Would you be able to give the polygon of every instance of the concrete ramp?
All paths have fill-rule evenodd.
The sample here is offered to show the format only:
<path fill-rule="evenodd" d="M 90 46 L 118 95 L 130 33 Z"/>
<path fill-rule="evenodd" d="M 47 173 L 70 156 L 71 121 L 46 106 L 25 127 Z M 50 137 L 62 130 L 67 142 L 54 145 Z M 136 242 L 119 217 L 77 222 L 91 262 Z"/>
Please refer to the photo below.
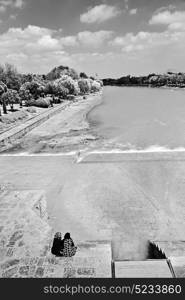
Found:
<path fill-rule="evenodd" d="M 175 161 L 184 160 L 185 158 L 185 152 L 183 151 L 153 151 L 155 152 L 149 151 L 123 151 L 115 150 L 113 151 L 94 151 L 85 153 L 85 152 L 80 154 L 77 159 L 77 163 L 108 163 L 112 162 L 112 163 L 128 161 L 160 161 L 158 160 L 167 161 Z"/>
<path fill-rule="evenodd" d="M 170 269 L 166 260 L 148 260 L 146 261 L 125 261 L 115 262 L 115 277 L 118 278 L 171 278 L 172 276 Z"/>

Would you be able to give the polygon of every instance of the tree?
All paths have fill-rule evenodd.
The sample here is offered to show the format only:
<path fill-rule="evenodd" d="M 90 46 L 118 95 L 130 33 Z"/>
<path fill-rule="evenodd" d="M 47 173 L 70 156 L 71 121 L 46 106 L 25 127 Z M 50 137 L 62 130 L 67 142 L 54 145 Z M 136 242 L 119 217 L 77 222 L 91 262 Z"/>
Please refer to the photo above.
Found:
<path fill-rule="evenodd" d="M 14 109 L 14 104 L 16 103 L 20 103 L 20 99 L 19 95 L 17 91 L 12 89 L 8 89 L 4 94 L 3 92 L 2 98 L 2 102 L 6 104 L 7 105 L 9 104 L 11 108 L 12 112 Z"/>
<path fill-rule="evenodd" d="M 59 78 L 60 79 L 55 80 L 55 83 L 60 86 L 62 86 L 67 89 L 68 89 L 69 93 L 70 94 L 74 95 L 78 95 L 80 91 L 78 84 L 78 81 L 77 81 L 73 79 L 69 76 L 68 75 L 64 75 Z"/>
<path fill-rule="evenodd" d="M 7 112 L 6 106 L 6 102 L 3 101 L 2 96 L 7 90 L 7 86 L 2 82 L 0 82 L 0 96 L 3 108 L 3 111 L 5 115 Z M 1 115 L 1 109 L 0 111 L 0 117 Z"/>
<path fill-rule="evenodd" d="M 44 83 L 43 82 L 39 82 L 39 81 L 34 80 L 30 82 L 26 82 L 20 87 L 23 89 L 28 90 L 31 95 L 36 99 L 40 97 L 42 93 L 45 93 L 45 87 L 46 87 Z"/>
<path fill-rule="evenodd" d="M 21 85 L 21 76 L 18 72 L 17 70 L 13 65 L 9 64 L 5 64 L 5 66 L 1 66 L 0 69 L 0 81 L 1 81 L 5 84 L 6 84 L 9 89 L 14 89 L 18 91 Z"/>
<path fill-rule="evenodd" d="M 92 84 L 91 88 L 92 92 L 97 92 L 101 90 L 101 85 L 98 81 L 94 80 L 92 83 Z"/>
<path fill-rule="evenodd" d="M 60 66 L 53 69 L 53 70 L 46 75 L 46 79 L 49 80 L 54 80 L 58 79 L 64 75 L 70 76 L 72 79 L 77 80 L 79 77 L 77 72 L 73 69 L 66 66 Z"/>
<path fill-rule="evenodd" d="M 87 73 L 81 72 L 80 74 L 80 78 L 88 79 L 87 78 L 89 77 L 85 74 Z"/>
<path fill-rule="evenodd" d="M 62 81 L 60 80 L 56 80 L 54 81 L 48 82 L 46 85 L 45 91 L 47 95 L 48 94 L 61 97 L 64 98 L 66 98 L 69 93 L 69 90 L 63 86 Z"/>
<path fill-rule="evenodd" d="M 23 101 L 25 101 L 25 103 L 29 102 L 32 97 L 31 92 L 30 94 L 29 90 L 26 89 L 24 85 L 22 85 L 19 91 L 20 103 L 21 108 L 22 106 Z"/>
<path fill-rule="evenodd" d="M 78 85 L 80 89 L 80 92 L 83 94 L 89 93 L 91 90 L 91 82 L 90 80 L 81 78 L 82 79 L 78 80 Z"/>

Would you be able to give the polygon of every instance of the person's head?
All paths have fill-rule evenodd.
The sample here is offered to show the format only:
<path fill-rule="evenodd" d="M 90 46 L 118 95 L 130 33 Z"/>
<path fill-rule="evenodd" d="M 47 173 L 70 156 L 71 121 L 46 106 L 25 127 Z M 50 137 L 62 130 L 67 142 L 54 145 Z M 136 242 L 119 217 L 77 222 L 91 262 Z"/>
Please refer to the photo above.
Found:
<path fill-rule="evenodd" d="M 66 233 L 64 237 L 64 239 L 70 239 L 70 233 Z"/>
<path fill-rule="evenodd" d="M 54 238 L 57 239 L 61 239 L 62 237 L 61 232 L 58 232 L 56 233 Z"/>

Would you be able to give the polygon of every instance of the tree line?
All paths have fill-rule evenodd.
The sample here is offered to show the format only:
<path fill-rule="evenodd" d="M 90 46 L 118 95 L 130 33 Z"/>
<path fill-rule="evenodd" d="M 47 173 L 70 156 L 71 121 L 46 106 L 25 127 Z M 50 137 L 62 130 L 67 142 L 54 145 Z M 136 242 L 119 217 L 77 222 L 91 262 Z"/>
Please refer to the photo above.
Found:
<path fill-rule="evenodd" d="M 66 99 L 70 100 L 74 100 L 75 96 L 88 94 L 100 91 L 103 85 L 103 82 L 93 77 L 88 77 L 84 72 L 78 73 L 73 69 L 65 66 L 61 66 L 57 67 L 52 70 L 47 74 L 42 75 L 34 74 L 23 74 L 19 73 L 13 65 L 9 64 L 0 65 L 0 116 L 2 110 L 4 114 L 7 114 L 7 106 L 9 105 L 12 111 L 14 110 L 14 103 L 19 103 L 21 108 L 23 105 L 30 106 L 49 107 L 56 103 L 60 103 Z"/>
<path fill-rule="evenodd" d="M 153 73 L 148 75 L 149 76 L 134 76 L 128 75 L 117 79 L 109 78 L 103 79 L 103 84 L 106 85 L 114 85 L 123 86 L 121 85 L 128 86 L 147 86 L 160 87 L 164 86 L 175 87 L 185 88 L 185 73 L 180 73 L 168 72 L 165 74 L 157 74 Z"/>

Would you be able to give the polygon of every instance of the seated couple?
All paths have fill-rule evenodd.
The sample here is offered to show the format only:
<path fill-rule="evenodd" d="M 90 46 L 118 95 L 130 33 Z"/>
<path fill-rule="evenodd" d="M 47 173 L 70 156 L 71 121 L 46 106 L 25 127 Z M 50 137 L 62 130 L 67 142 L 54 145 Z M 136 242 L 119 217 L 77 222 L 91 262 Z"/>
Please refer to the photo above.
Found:
<path fill-rule="evenodd" d="M 77 247 L 75 246 L 73 241 L 70 236 L 70 233 L 66 233 L 63 240 L 62 241 L 62 236 L 60 232 L 57 232 L 54 237 L 52 249 L 51 247 L 51 253 L 56 256 L 63 257 L 71 257 L 75 255 L 76 253 Z"/>

